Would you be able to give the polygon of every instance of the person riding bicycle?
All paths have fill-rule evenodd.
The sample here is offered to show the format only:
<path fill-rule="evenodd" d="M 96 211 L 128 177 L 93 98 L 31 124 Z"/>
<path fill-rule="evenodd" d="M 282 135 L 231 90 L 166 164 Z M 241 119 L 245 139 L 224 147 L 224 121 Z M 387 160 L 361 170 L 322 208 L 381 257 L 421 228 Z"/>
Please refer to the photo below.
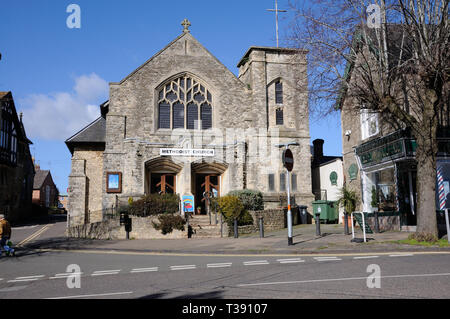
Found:
<path fill-rule="evenodd" d="M 12 254 L 14 254 L 14 249 L 12 249 L 9 245 L 9 241 L 11 237 L 11 227 L 8 221 L 6 220 L 4 215 L 0 214 L 0 257 L 2 253 L 2 250 L 6 250 L 5 251 L 7 255 Z"/>

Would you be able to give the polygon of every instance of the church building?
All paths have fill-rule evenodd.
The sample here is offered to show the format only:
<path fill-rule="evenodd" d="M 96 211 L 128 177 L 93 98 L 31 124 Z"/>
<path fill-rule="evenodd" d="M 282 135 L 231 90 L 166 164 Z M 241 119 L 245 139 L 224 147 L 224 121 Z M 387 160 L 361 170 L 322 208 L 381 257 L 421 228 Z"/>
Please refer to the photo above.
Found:
<path fill-rule="evenodd" d="M 251 46 L 238 63 L 239 75 L 233 74 L 191 35 L 189 21 L 184 19 L 182 34 L 149 60 L 119 82 L 110 84 L 109 100 L 100 106 L 101 116 L 65 142 L 72 155 L 72 166 L 68 188 L 70 225 L 77 225 L 102 221 L 105 213 L 128 203 L 129 198 L 138 199 L 147 194 L 160 193 L 193 194 L 196 206 L 206 213 L 203 200 L 205 192 L 220 197 L 233 190 L 251 189 L 262 191 L 266 208 L 280 207 L 282 197 L 286 198 L 286 171 L 281 161 L 284 144 L 295 143 L 288 147 L 293 151 L 295 164 L 290 178 L 291 195 L 296 204 L 310 207 L 313 200 L 311 181 L 311 157 L 310 148 L 306 51 L 295 49 Z"/>

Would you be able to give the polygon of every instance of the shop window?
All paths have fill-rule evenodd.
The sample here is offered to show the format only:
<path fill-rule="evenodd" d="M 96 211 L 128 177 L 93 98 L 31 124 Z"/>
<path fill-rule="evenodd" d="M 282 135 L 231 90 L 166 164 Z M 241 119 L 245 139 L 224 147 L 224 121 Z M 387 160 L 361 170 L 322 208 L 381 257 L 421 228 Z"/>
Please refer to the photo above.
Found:
<path fill-rule="evenodd" d="M 362 109 L 361 112 L 361 128 L 362 140 L 364 140 L 374 136 L 378 134 L 379 132 L 379 118 L 378 113 L 375 112 L 371 110 L 366 109 Z"/>

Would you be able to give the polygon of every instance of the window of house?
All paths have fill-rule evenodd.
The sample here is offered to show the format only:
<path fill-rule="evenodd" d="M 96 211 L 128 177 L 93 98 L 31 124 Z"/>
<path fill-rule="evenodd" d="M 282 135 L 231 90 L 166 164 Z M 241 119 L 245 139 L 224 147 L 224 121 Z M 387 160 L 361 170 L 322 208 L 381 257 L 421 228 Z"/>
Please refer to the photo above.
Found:
<path fill-rule="evenodd" d="M 362 140 L 367 139 L 378 134 L 379 132 L 379 128 L 378 113 L 371 110 L 366 109 L 362 109 L 361 112 L 361 126 Z"/>
<path fill-rule="evenodd" d="M 206 130 L 212 128 L 212 94 L 206 87 L 193 78 L 188 76 L 183 76 L 165 84 L 158 93 L 158 129 L 175 129 L 179 128 L 188 129 L 200 129 L 199 124 L 201 120 L 201 129 Z"/>
<path fill-rule="evenodd" d="M 275 84 L 275 96 L 276 104 L 283 104 L 283 83 L 281 81 L 277 81 Z"/>
<path fill-rule="evenodd" d="M 17 162 L 17 148 L 18 150 L 17 132 L 13 118 L 13 114 L 11 104 L 7 101 L 3 101 L 1 110 L 2 114 L 2 119 L 0 133 L 0 161 L 9 164 L 15 165 Z"/>
<path fill-rule="evenodd" d="M 284 114 L 283 109 L 280 108 L 276 110 L 276 125 L 284 125 Z"/>

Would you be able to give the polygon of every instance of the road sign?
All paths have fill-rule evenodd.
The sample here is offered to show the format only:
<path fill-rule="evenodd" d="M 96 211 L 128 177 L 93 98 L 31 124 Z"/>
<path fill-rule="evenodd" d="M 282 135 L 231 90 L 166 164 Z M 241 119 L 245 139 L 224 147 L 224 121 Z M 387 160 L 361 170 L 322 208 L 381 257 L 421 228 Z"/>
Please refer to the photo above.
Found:
<path fill-rule="evenodd" d="M 294 164 L 294 159 L 292 151 L 290 149 L 286 149 L 283 153 L 282 159 L 284 167 L 290 172 L 293 170 Z"/>

